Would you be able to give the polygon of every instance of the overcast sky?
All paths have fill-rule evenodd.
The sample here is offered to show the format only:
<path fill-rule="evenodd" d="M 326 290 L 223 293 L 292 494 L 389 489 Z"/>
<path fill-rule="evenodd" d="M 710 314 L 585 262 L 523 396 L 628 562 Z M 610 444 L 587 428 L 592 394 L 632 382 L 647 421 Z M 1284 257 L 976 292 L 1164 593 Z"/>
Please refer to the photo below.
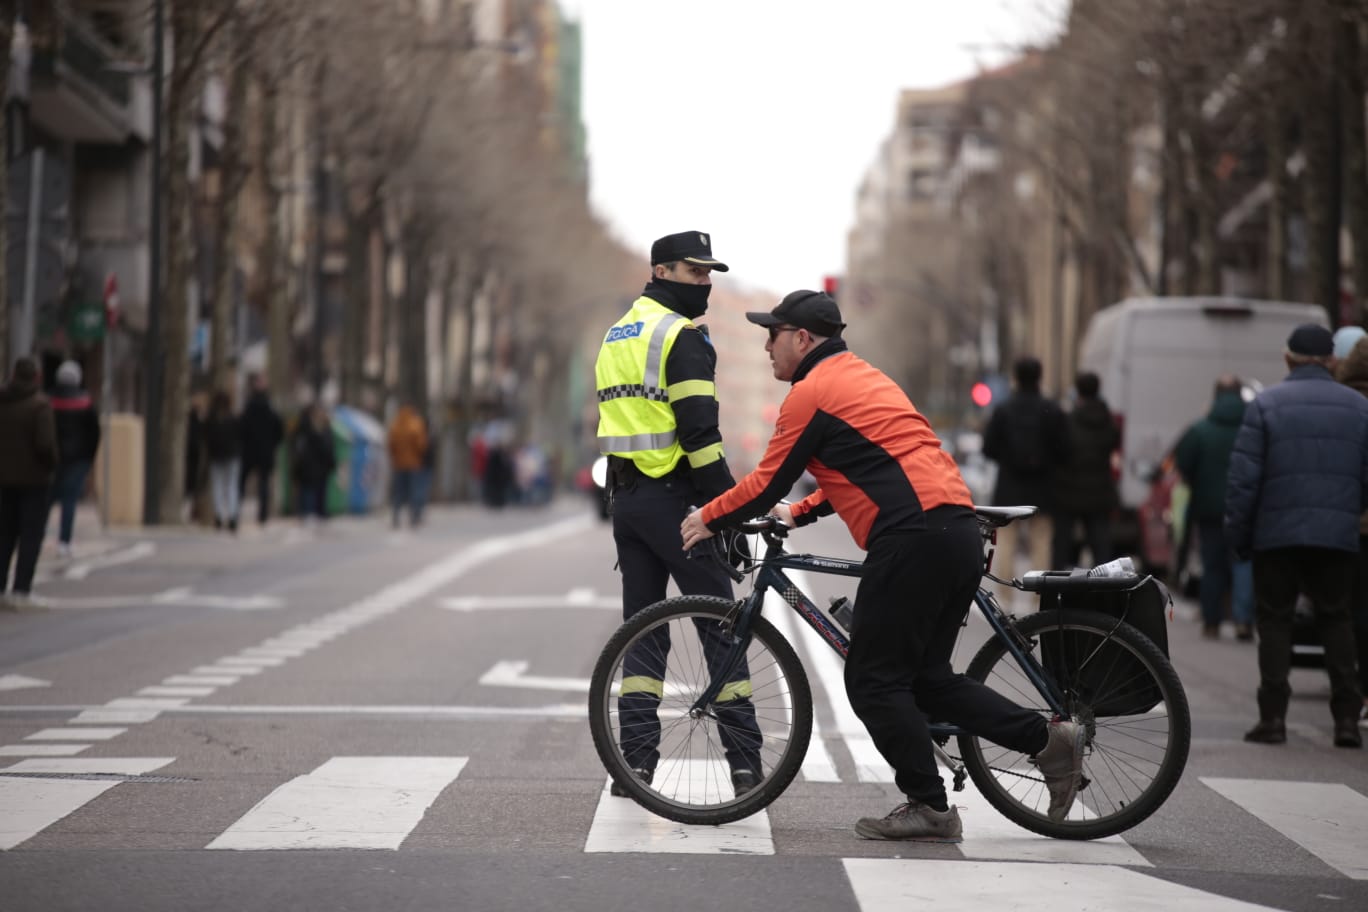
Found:
<path fill-rule="evenodd" d="M 823 275 L 843 271 L 846 234 L 852 223 L 857 186 L 893 125 L 899 89 L 943 86 L 1009 59 L 1011 49 L 1053 35 L 1068 0 L 559 0 L 561 7 L 584 27 L 583 103 L 588 136 L 592 204 L 622 240 L 645 254 L 653 238 L 684 229 L 711 232 L 715 255 L 731 265 L 734 280 L 780 295 L 800 287 L 819 287 Z"/>

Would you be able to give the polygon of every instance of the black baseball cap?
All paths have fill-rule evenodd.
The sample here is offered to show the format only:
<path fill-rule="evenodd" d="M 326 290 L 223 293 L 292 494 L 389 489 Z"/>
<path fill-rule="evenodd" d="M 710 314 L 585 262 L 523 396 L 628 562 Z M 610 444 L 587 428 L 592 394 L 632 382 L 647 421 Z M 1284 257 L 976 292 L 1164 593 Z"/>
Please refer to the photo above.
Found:
<path fill-rule="evenodd" d="M 697 265 L 707 266 L 719 272 L 726 272 L 730 270 L 726 264 L 714 259 L 712 254 L 709 234 L 697 231 L 685 231 L 660 238 L 653 242 L 651 250 L 651 266 L 682 261 Z"/>
<path fill-rule="evenodd" d="M 826 337 L 838 336 L 846 325 L 842 320 L 838 305 L 831 296 L 823 292 L 808 290 L 799 290 L 790 293 L 770 312 L 749 312 L 745 315 L 750 322 L 766 327 L 788 325 L 805 329 L 814 334 Z"/>

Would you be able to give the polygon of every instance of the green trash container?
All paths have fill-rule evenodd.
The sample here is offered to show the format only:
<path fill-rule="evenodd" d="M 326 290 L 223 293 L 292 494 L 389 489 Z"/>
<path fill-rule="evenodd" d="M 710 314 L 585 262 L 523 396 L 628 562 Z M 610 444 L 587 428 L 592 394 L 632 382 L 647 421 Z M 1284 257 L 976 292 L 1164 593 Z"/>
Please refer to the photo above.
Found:
<path fill-rule="evenodd" d="M 348 513 L 348 498 L 353 444 L 351 430 L 334 416 L 330 415 L 330 426 L 332 431 L 337 467 L 329 479 L 325 493 L 325 504 L 329 517 Z M 286 421 L 286 441 L 279 451 L 277 477 L 279 481 L 277 487 L 282 504 L 281 515 L 298 515 L 298 501 L 294 482 L 291 458 L 293 435 L 302 416 L 302 411 Z"/>

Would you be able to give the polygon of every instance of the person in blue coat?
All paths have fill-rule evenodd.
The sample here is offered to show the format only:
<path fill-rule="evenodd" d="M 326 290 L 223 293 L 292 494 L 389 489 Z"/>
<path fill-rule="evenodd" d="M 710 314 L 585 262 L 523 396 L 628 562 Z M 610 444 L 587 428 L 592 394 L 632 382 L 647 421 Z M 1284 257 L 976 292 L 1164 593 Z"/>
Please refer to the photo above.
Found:
<path fill-rule="evenodd" d="M 1368 399 L 1336 382 L 1330 372 L 1334 342 L 1328 329 L 1306 323 L 1291 332 L 1284 355 L 1290 372 L 1284 381 L 1263 391 L 1247 406 L 1231 457 L 1226 492 L 1225 521 L 1227 536 L 1238 557 L 1252 556 L 1258 636 L 1259 683 L 1257 698 L 1260 720 L 1245 736 L 1246 741 L 1275 744 L 1286 741 L 1285 718 L 1291 692 L 1289 682 L 1293 612 L 1299 591 L 1310 598 L 1324 643 L 1336 747 L 1362 747 L 1357 721 L 1362 699 L 1358 689 L 1351 602 L 1359 545 L 1359 516 L 1368 506 Z"/>

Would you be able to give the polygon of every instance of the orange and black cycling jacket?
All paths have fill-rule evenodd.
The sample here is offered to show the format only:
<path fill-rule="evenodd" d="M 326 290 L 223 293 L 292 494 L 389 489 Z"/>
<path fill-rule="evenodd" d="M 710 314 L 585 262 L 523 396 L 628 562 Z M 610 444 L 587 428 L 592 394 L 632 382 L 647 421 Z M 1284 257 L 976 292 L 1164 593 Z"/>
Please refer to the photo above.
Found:
<path fill-rule="evenodd" d="M 758 467 L 732 488 L 704 506 L 702 519 L 712 532 L 765 513 L 791 489 L 806 468 L 812 472 L 820 488 L 791 507 L 795 524 L 802 526 L 834 511 L 844 520 L 859 547 L 867 549 L 870 539 L 886 531 L 910 531 L 924 528 L 925 512 L 941 505 L 961 505 L 972 508 L 972 498 L 952 457 L 944 451 L 930 425 L 896 384 L 880 371 L 845 349 L 844 341 L 831 338 L 811 354 L 819 356 L 813 365 L 802 364 L 780 409 L 775 432 Z"/>

